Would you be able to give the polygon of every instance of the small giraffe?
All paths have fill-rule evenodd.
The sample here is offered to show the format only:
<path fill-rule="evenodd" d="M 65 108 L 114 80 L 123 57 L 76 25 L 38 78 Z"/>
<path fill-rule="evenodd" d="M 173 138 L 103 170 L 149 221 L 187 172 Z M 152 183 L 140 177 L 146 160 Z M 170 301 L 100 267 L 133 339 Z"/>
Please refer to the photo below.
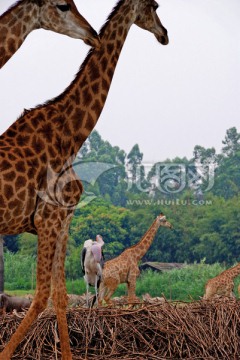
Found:
<path fill-rule="evenodd" d="M 103 298 L 106 303 L 110 304 L 110 299 L 117 287 L 121 283 L 127 283 L 128 291 L 128 301 L 131 302 L 135 300 L 136 298 L 135 292 L 136 288 L 136 280 L 140 273 L 140 271 L 138 267 L 138 263 L 148 250 L 153 241 L 154 238 L 157 231 L 160 226 L 172 228 L 172 225 L 166 221 L 166 217 L 161 213 L 155 220 L 147 231 L 138 243 L 125 250 L 117 257 L 106 262 L 105 262 L 103 270 L 103 279 L 100 285 L 99 294 L 99 301 L 101 305 Z"/>
<path fill-rule="evenodd" d="M 91 26 L 79 12 L 73 0 L 21 0 L 8 9 L 5 13 L 0 16 L 0 69 L 6 63 L 22 44 L 25 39 L 30 32 L 36 29 L 42 28 L 47 30 L 51 30 L 75 38 L 81 39 L 86 43 L 92 46 L 99 46 L 99 42 L 97 34 Z"/>
<path fill-rule="evenodd" d="M 231 268 L 224 271 L 215 277 L 207 281 L 207 282 L 205 286 L 205 295 L 204 293 L 203 299 L 209 300 L 215 297 L 218 297 L 222 296 L 224 297 L 235 298 L 234 291 L 233 293 L 234 285 L 234 278 L 238 276 L 240 273 L 240 263 L 235 266 Z"/>
<path fill-rule="evenodd" d="M 11 125 L 0 138 L 0 234 L 15 234 L 25 232 L 36 233 L 38 238 L 37 283 L 33 302 L 25 317 L 0 355 L 0 360 L 9 360 L 18 345 L 22 340 L 34 320 L 45 309 L 52 287 L 52 297 L 57 316 L 62 356 L 62 360 L 72 360 L 66 315 L 67 297 L 64 272 L 64 264 L 69 227 L 71 218 L 78 203 L 83 189 L 81 183 L 76 176 L 73 169 L 73 162 L 80 148 L 93 129 L 100 115 L 106 100 L 120 53 L 131 25 L 135 24 L 144 29 L 152 32 L 160 43 L 166 45 L 168 41 L 167 31 L 162 25 L 156 13 L 158 5 L 154 0 L 120 0 L 113 10 L 100 32 L 100 47 L 91 49 L 74 80 L 64 92 L 54 99 L 29 111 L 25 111 L 22 116 Z"/>

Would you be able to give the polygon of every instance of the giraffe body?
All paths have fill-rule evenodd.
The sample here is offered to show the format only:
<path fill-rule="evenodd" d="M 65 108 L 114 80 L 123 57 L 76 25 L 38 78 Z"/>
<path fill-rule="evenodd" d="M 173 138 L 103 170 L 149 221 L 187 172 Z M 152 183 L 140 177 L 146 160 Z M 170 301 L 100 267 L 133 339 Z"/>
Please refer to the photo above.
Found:
<path fill-rule="evenodd" d="M 0 69 L 5 64 L 18 49 L 31 31 L 41 28 L 67 35 L 74 38 L 82 39 L 88 44 L 94 46 L 98 46 L 99 42 L 97 34 L 95 31 L 83 16 L 79 13 L 73 0 L 21 0 L 8 9 L 5 13 L 0 16 Z"/>
<path fill-rule="evenodd" d="M 205 286 L 205 293 L 203 298 L 207 300 L 211 299 L 218 296 L 219 297 L 224 296 L 222 297 L 227 297 L 234 298 L 235 296 L 233 291 L 234 287 L 234 278 L 240 274 L 240 264 L 237 264 L 237 265 L 231 268 L 224 271 L 217 276 L 207 281 L 206 285 Z"/>
<path fill-rule="evenodd" d="M 100 296 L 100 304 L 104 298 L 106 303 L 110 303 L 110 299 L 119 284 L 123 283 L 127 283 L 128 291 L 128 302 L 134 301 L 136 297 L 135 293 L 137 276 L 138 277 L 140 273 L 138 263 L 143 256 L 145 255 L 153 241 L 153 240 L 158 229 L 161 226 L 172 228 L 172 225 L 166 221 L 166 217 L 161 213 L 155 220 L 151 226 L 138 243 L 129 248 L 125 250 L 117 257 L 113 259 L 106 262 L 104 266 L 103 273 L 103 279 L 101 283 L 99 292 Z"/>
<path fill-rule="evenodd" d="M 66 316 L 67 297 L 64 272 L 64 264 L 69 226 L 75 208 L 79 201 L 82 191 L 82 186 L 73 169 L 73 162 L 80 148 L 94 127 L 104 106 L 121 50 L 131 25 L 135 24 L 153 33 L 159 42 L 165 45 L 168 41 L 167 31 L 162 25 L 156 13 L 157 3 L 153 0 L 121 0 L 113 10 L 100 32 L 100 47 L 91 49 L 74 80 L 64 92 L 54 99 L 29 111 L 25 111 L 3 134 L 0 138 L 0 234 L 14 234 L 24 232 L 30 232 L 38 235 L 38 253 L 36 293 L 31 306 L 22 322 L 0 355 L 0 360 L 9 360 L 18 345 L 39 313 L 45 309 L 51 288 L 53 303 L 56 310 L 62 355 L 62 360 L 72 360 Z"/>

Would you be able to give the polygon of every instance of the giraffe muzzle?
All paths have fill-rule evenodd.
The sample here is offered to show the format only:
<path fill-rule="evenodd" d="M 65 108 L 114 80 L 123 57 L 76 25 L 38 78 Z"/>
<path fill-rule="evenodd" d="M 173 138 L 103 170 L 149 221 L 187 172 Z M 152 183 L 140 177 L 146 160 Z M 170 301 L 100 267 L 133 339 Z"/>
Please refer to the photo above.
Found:
<path fill-rule="evenodd" d="M 167 30 L 163 27 L 161 28 L 161 32 L 157 33 L 155 33 L 155 36 L 158 41 L 159 42 L 163 45 L 167 45 L 169 42 L 168 34 Z"/>
<path fill-rule="evenodd" d="M 100 39 L 96 31 L 93 29 L 91 32 L 91 36 L 85 38 L 84 41 L 86 44 L 96 48 L 99 48 L 101 43 L 100 44 Z"/>

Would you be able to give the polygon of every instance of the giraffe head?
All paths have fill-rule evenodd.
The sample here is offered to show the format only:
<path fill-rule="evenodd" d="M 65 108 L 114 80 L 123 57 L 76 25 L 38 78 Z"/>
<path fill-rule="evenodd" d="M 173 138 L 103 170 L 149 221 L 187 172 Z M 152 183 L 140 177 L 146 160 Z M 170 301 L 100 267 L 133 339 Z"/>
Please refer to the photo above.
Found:
<path fill-rule="evenodd" d="M 137 6 L 136 7 L 136 19 L 134 23 L 138 26 L 153 33 L 158 41 L 159 42 L 163 45 L 167 45 L 169 41 L 167 31 L 163 26 L 156 12 L 156 11 L 158 7 L 158 3 L 154 0 L 138 0 L 139 5 Z"/>
<path fill-rule="evenodd" d="M 81 39 L 87 44 L 95 47 L 99 47 L 100 43 L 98 35 L 96 32 L 87 21 L 79 12 L 73 0 L 31 0 L 38 5 L 40 13 L 40 27 L 45 29 L 54 31 L 58 33 L 64 34 L 74 38 Z"/>
<path fill-rule="evenodd" d="M 161 227 L 162 226 L 167 227 L 171 229 L 173 228 L 173 227 L 170 222 L 169 223 L 166 219 L 166 216 L 161 212 L 159 216 L 158 215 L 157 220 Z"/>

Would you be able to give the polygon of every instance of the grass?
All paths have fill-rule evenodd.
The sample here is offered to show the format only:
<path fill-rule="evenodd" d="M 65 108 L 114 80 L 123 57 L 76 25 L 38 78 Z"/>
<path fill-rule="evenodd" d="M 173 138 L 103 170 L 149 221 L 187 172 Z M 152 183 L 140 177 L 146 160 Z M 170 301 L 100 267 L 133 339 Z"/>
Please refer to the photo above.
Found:
<path fill-rule="evenodd" d="M 198 300 L 204 295 L 204 287 L 207 280 L 216 276 L 226 268 L 218 263 L 212 265 L 208 265 L 204 263 L 188 265 L 181 269 L 174 269 L 170 271 L 160 272 L 156 272 L 149 270 L 142 272 L 137 281 L 136 290 L 137 297 L 148 292 L 153 297 L 164 295 L 167 299 L 172 300 L 187 301 Z M 127 288 L 126 284 L 120 284 L 115 292 L 113 296 L 121 296 L 127 294 Z M 235 294 L 238 298 L 237 286 L 240 282 L 240 275 L 235 282 Z M 83 281 L 80 288 L 79 284 L 78 290 L 82 289 L 81 292 L 75 292 L 80 294 L 85 292 L 85 286 Z"/>
<path fill-rule="evenodd" d="M 203 263 L 187 265 L 181 269 L 174 269 L 170 271 L 161 272 L 157 272 L 149 270 L 142 272 L 137 281 L 136 290 L 137 297 L 148 292 L 153 297 L 164 295 L 167 299 L 185 301 L 197 300 L 204 295 L 204 286 L 208 279 L 212 278 L 222 272 L 225 268 L 224 266 L 218 263 L 210 265 Z M 10 276 L 6 276 L 5 287 L 5 292 L 10 294 L 19 296 L 31 293 L 34 293 L 35 282 L 33 282 L 33 271 L 32 266 L 29 262 L 18 264 L 15 258 L 10 256 L 6 258 L 6 270 L 15 266 L 15 273 Z M 74 294 L 82 294 L 86 292 L 86 287 L 83 278 L 76 280 L 67 279 L 67 292 Z M 113 296 L 121 296 L 127 294 L 127 288 L 126 284 L 120 284 Z M 236 286 L 240 283 L 240 275 L 235 282 L 235 293 L 238 297 Z M 26 270 L 30 268 L 30 272 Z M 22 270 L 24 274 L 20 274 Z M 93 293 L 95 291 L 91 288 Z"/>

